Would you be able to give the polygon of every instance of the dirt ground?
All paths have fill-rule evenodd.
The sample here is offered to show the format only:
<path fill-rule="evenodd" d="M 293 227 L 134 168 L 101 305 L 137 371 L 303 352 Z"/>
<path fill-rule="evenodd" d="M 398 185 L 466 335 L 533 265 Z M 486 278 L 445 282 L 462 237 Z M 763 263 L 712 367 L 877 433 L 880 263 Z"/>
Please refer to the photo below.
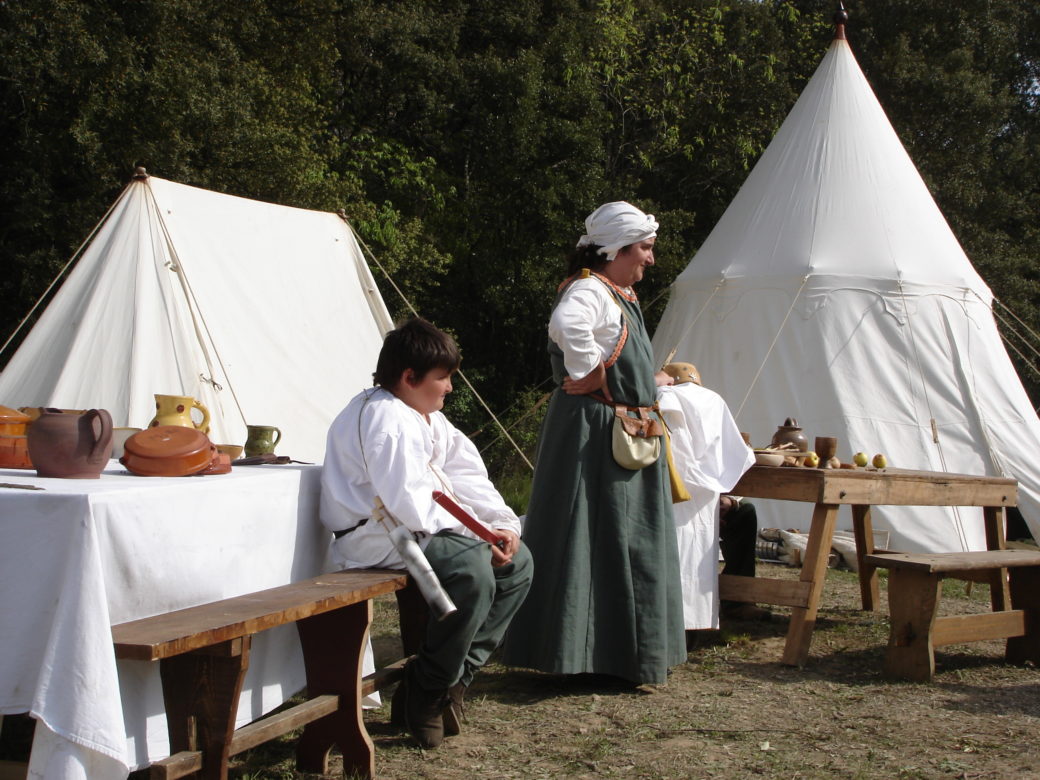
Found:
<path fill-rule="evenodd" d="M 467 778 L 743 778 L 1040 778 L 1040 671 L 1035 666 L 1017 667 L 1003 663 L 1003 641 L 948 646 L 937 651 L 937 674 L 932 684 L 889 683 L 880 675 L 887 637 L 887 598 L 882 579 L 882 611 L 861 613 L 855 574 L 830 570 L 808 664 L 803 670 L 779 664 L 789 616 L 778 607 L 771 622 L 727 624 L 722 631 L 704 634 L 664 686 L 627 686 L 600 679 L 557 677 L 490 664 L 471 686 L 464 732 L 431 751 L 423 751 L 389 725 L 389 704 L 365 714 L 376 748 L 377 775 L 384 780 Z M 291 739 L 240 756 L 232 777 L 316 780 L 319 776 L 294 772 Z M 374 638 L 377 656 L 387 661 L 399 657 L 393 597 L 378 602 Z M 943 601 L 945 614 L 985 611 L 989 589 L 976 584 L 969 595 L 963 582 L 946 581 Z M 796 569 L 760 564 L 760 575 L 797 579 Z M 338 756 L 330 777 L 343 777 Z"/>

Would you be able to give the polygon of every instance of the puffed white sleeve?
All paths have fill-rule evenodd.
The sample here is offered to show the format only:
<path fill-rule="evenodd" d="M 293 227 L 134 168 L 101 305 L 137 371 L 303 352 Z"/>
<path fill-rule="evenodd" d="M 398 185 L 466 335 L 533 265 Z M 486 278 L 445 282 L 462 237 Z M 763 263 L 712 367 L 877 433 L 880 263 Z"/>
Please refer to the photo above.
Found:
<path fill-rule="evenodd" d="M 425 451 L 422 438 L 407 430 L 407 421 L 382 420 L 388 427 L 371 432 L 366 443 L 366 455 L 369 477 L 376 494 L 382 501 L 391 515 L 414 532 L 433 534 L 440 530 L 442 524 L 438 522 L 439 508 L 433 501 L 434 479 L 428 467 L 428 456 Z"/>
<path fill-rule="evenodd" d="M 601 326 L 606 317 L 606 309 L 609 301 L 592 289 L 572 286 L 564 294 L 553 311 L 549 321 L 548 332 L 550 339 L 562 349 L 567 375 L 576 380 L 583 378 L 599 365 L 606 356 L 595 338 L 595 330 Z"/>
<path fill-rule="evenodd" d="M 447 435 L 445 458 L 443 470 L 457 499 L 482 523 L 496 529 L 508 529 L 519 535 L 521 531 L 521 524 L 515 513 L 506 503 L 488 476 L 486 468 L 473 442 L 460 431 L 445 420 Z"/>

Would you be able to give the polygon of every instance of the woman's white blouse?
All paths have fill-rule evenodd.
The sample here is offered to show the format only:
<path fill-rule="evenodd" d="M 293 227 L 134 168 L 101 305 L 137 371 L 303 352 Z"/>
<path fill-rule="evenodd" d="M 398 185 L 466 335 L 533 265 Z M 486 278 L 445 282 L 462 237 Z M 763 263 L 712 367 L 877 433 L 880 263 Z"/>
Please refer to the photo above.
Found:
<path fill-rule="evenodd" d="M 568 287 L 551 315 L 548 328 L 549 338 L 562 349 L 566 371 L 569 377 L 576 380 L 583 378 L 613 353 L 622 332 L 622 310 L 604 283 L 594 278 L 577 279 Z"/>

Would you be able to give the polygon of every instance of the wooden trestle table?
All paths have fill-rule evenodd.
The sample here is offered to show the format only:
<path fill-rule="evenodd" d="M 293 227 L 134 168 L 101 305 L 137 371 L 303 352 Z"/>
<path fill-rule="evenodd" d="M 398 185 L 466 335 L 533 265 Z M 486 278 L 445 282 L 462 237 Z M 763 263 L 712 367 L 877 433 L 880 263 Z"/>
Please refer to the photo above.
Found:
<path fill-rule="evenodd" d="M 781 663 L 802 667 L 806 663 L 826 575 L 839 506 L 851 505 L 863 610 L 877 610 L 879 599 L 877 569 L 864 563 L 864 557 L 875 552 L 870 510 L 873 505 L 948 506 L 982 506 L 988 549 L 1005 549 L 1004 508 L 1017 505 L 1018 485 L 1014 479 L 895 469 L 831 469 L 754 465 L 730 492 L 741 497 L 805 502 L 815 504 L 799 581 L 719 575 L 721 599 L 790 606 L 792 614 Z M 1009 602 L 1005 569 L 989 575 L 993 610 L 1004 610 Z"/>

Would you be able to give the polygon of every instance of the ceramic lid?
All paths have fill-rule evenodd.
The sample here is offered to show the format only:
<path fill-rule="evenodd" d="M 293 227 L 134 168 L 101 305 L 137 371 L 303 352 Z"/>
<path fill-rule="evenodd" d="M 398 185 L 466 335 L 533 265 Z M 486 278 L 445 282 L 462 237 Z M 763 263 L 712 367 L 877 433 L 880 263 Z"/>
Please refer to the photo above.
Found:
<path fill-rule="evenodd" d="M 210 466 L 217 452 L 206 435 L 196 429 L 183 426 L 155 426 L 134 434 L 127 439 L 124 446 L 124 454 L 120 461 L 127 469 L 136 474 L 147 476 L 184 476 L 196 473 Z"/>

